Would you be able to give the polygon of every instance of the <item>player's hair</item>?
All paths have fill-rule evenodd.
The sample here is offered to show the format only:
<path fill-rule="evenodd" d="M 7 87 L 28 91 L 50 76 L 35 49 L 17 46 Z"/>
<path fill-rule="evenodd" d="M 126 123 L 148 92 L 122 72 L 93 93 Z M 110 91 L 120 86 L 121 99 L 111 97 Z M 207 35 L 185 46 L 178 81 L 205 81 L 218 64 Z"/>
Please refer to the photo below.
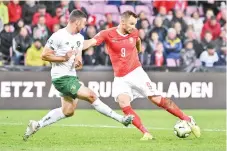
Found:
<path fill-rule="evenodd" d="M 79 10 L 74 10 L 70 13 L 69 20 L 71 22 L 73 22 L 79 19 L 83 18 L 87 18 L 87 15 L 83 12 Z"/>
<path fill-rule="evenodd" d="M 121 14 L 121 18 L 123 19 L 127 19 L 131 16 L 133 16 L 135 18 L 139 17 L 133 12 L 128 10 L 129 11 L 126 11 Z"/>
<path fill-rule="evenodd" d="M 44 4 L 40 4 L 39 6 L 38 4 L 38 9 L 46 9 L 46 6 Z"/>

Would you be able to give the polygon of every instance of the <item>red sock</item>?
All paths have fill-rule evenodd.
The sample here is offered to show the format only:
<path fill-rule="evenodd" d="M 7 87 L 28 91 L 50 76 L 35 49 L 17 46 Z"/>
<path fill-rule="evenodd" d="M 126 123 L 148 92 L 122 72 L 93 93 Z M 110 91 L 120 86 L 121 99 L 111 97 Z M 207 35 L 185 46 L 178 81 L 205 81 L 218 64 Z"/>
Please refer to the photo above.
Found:
<path fill-rule="evenodd" d="M 162 97 L 161 100 L 160 104 L 158 106 L 163 108 L 173 115 L 181 119 L 182 120 L 190 121 L 191 120 L 190 117 L 189 117 L 181 111 L 179 107 L 174 103 L 173 105 L 169 106 L 167 105 L 169 104 L 167 99 Z"/>
<path fill-rule="evenodd" d="M 122 108 L 122 110 L 126 115 L 130 114 L 135 116 L 134 117 L 132 124 L 136 127 L 144 134 L 145 133 L 150 133 L 148 131 L 143 125 L 140 118 L 134 111 L 131 107 L 132 106 L 129 106 Z"/>

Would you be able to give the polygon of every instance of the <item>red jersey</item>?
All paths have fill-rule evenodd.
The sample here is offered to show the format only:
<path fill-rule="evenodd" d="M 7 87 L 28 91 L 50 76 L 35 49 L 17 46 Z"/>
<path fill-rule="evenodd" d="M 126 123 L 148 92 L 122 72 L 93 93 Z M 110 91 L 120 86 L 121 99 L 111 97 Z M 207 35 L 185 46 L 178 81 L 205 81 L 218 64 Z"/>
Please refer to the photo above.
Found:
<path fill-rule="evenodd" d="M 136 42 L 138 39 L 138 30 L 136 30 L 131 33 L 127 35 L 123 35 L 121 34 L 117 31 L 117 27 L 116 27 L 101 31 L 94 37 L 97 41 L 96 45 L 100 45 L 103 42 L 107 43 L 106 44 L 106 48 L 110 57 L 112 64 L 115 76 L 117 77 L 121 77 L 126 75 L 138 67 L 141 66 L 138 55 L 136 46 Z"/>

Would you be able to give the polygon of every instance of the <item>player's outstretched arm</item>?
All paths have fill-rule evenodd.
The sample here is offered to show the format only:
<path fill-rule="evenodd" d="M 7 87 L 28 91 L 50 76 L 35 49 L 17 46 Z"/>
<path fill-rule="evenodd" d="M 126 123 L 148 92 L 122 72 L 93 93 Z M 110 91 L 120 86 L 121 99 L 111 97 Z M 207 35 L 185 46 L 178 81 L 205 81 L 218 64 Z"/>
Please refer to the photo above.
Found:
<path fill-rule="evenodd" d="M 79 51 L 76 56 L 75 59 L 75 63 L 74 61 L 75 65 L 76 70 L 82 69 L 83 66 L 82 61 L 82 51 Z"/>
<path fill-rule="evenodd" d="M 65 56 L 56 56 L 54 50 L 51 49 L 47 47 L 44 47 L 44 49 L 41 55 L 42 60 L 52 62 L 63 62 L 68 61 L 71 56 L 73 55 L 73 51 L 68 51 Z"/>
<path fill-rule="evenodd" d="M 96 45 L 97 41 L 96 39 L 92 38 L 93 39 L 85 40 L 84 39 L 83 50 L 89 49 L 88 48 Z"/>
<path fill-rule="evenodd" d="M 141 39 L 139 37 L 138 40 L 136 42 L 136 47 L 139 54 L 142 50 L 142 46 Z"/>

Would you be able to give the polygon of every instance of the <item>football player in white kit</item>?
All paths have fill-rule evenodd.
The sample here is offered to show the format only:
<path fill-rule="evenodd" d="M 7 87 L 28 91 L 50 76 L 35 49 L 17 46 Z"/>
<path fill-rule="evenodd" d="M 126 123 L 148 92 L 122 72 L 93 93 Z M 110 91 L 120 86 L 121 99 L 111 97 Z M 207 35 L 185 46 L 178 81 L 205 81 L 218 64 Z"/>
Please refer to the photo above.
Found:
<path fill-rule="evenodd" d="M 84 38 L 79 32 L 84 28 L 86 24 L 86 20 L 87 16 L 82 12 L 78 10 L 75 10 L 71 12 L 68 25 L 64 28 L 59 30 L 50 37 L 46 45 L 42 54 L 42 58 L 43 60 L 51 62 L 52 66 L 51 73 L 52 82 L 56 89 L 60 92 L 61 96 L 61 101 L 62 107 L 58 108 L 52 110 L 39 121 L 30 120 L 24 135 L 23 139 L 26 141 L 29 137 L 40 129 L 44 127 L 54 123 L 64 118 L 71 117 L 74 113 L 75 108 L 77 103 L 76 98 L 87 101 L 99 112 L 127 126 L 131 123 L 133 119 L 132 115 L 123 116 L 118 114 L 105 104 L 97 97 L 95 93 L 88 88 L 80 84 L 79 80 L 76 73 L 76 68 L 82 66 L 82 50 L 83 46 Z"/>

